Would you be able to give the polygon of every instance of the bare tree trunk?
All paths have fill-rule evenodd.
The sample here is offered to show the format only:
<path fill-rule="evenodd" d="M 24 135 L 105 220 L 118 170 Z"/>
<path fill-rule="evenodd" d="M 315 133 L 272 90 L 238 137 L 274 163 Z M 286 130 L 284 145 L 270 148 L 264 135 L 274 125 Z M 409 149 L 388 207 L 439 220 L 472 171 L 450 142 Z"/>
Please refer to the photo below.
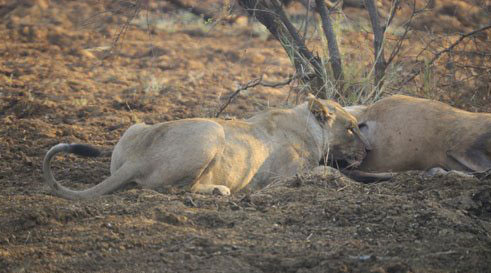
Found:
<path fill-rule="evenodd" d="M 378 17 L 378 13 L 377 8 L 373 0 L 365 0 L 365 5 L 368 11 L 372 27 L 374 34 L 374 44 L 375 66 L 375 84 L 376 88 L 380 88 L 383 84 L 383 79 L 385 75 L 386 66 L 387 66 L 385 59 L 384 52 L 383 44 L 384 38 L 384 31 L 379 23 Z"/>
<path fill-rule="evenodd" d="M 338 87 L 340 86 L 338 83 L 342 82 L 344 79 L 340 52 L 338 47 L 336 35 L 333 29 L 331 17 L 330 16 L 324 0 L 316 0 L 317 11 L 318 11 L 321 17 L 322 25 L 323 30 L 327 40 L 328 44 L 329 55 L 334 77 L 336 81 Z"/>
<path fill-rule="evenodd" d="M 322 76 L 324 71 L 320 60 L 309 51 L 300 35 L 287 16 L 278 0 L 238 0 L 239 4 L 252 16 L 264 25 L 270 32 L 280 42 L 292 61 L 299 79 L 312 80 L 312 74 L 315 75 L 316 80 L 310 83 L 310 87 L 318 92 L 322 89 L 325 84 Z"/>

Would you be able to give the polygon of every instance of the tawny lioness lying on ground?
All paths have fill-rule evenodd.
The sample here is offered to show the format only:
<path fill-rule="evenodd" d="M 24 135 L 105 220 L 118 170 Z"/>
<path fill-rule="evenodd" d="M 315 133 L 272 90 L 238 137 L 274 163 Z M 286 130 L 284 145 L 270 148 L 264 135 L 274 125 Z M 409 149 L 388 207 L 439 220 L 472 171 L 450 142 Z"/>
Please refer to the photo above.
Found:
<path fill-rule="evenodd" d="M 82 191 L 71 190 L 59 184 L 54 178 L 50 168 L 50 162 L 55 154 L 62 152 L 93 156 L 98 155 L 98 151 L 89 146 L 80 144 L 59 144 L 50 149 L 45 157 L 43 165 L 44 179 L 55 195 L 70 199 L 90 198 L 111 192 L 132 181 L 146 188 L 156 188 L 166 186 L 184 186 L 197 193 L 228 195 L 247 186 L 253 189 L 261 188 L 271 182 L 273 178 L 281 176 L 291 176 L 303 169 L 309 169 L 317 166 L 320 159 L 328 154 L 336 159 L 343 159 L 355 166 L 360 163 L 366 154 L 365 150 L 369 145 L 360 133 L 356 119 L 335 102 L 329 101 L 321 101 L 309 96 L 308 101 L 292 109 L 284 110 L 271 110 L 257 115 L 247 120 L 187 119 L 162 123 L 154 125 L 137 124 L 130 127 L 124 134 L 115 147 L 112 155 L 110 171 L 111 175 L 101 183 Z"/>
<path fill-rule="evenodd" d="M 358 118 L 361 131 L 371 145 L 372 149 L 357 169 L 362 171 L 375 172 L 395 172 L 409 170 L 429 170 L 433 168 L 438 168 L 475 173 L 483 173 L 491 170 L 491 113 L 475 113 L 464 111 L 436 101 L 399 95 L 395 95 L 381 100 L 369 106 L 354 106 L 344 108 Z"/>

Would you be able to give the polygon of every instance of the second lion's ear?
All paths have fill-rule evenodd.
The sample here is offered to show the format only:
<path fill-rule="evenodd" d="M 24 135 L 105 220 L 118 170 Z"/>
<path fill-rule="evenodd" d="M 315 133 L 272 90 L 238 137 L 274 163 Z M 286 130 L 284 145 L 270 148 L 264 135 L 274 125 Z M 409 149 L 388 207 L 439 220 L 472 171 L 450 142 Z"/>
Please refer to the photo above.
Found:
<path fill-rule="evenodd" d="M 314 116 L 319 122 L 323 123 L 333 119 L 335 114 L 328 109 L 328 107 L 324 106 L 318 99 L 312 96 L 308 96 L 308 105 L 309 109 Z"/>

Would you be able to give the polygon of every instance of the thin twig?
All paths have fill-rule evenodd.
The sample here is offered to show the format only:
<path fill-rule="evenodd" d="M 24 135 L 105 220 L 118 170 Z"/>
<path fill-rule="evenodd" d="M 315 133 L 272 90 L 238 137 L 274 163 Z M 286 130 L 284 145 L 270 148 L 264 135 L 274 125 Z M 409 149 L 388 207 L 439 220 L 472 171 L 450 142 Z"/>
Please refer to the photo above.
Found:
<path fill-rule="evenodd" d="M 304 27 L 303 34 L 302 36 L 304 41 L 307 39 L 307 35 L 309 22 L 310 10 L 311 9 L 310 0 L 307 0 L 306 11 L 305 19 L 305 23 Z"/>
<path fill-rule="evenodd" d="M 289 84 L 297 77 L 294 75 L 290 77 L 284 81 L 280 82 L 267 82 L 263 80 L 263 75 L 260 76 L 260 77 L 252 80 L 248 82 L 244 85 L 239 85 L 239 86 L 233 93 L 228 96 L 228 100 L 221 106 L 215 117 L 219 117 L 220 115 L 227 107 L 231 102 L 240 92 L 259 85 L 267 87 L 276 88 L 284 86 Z"/>
<path fill-rule="evenodd" d="M 392 22 L 392 21 L 395 16 L 396 12 L 399 7 L 400 3 L 400 0 L 395 0 L 392 5 L 390 12 L 389 18 L 388 18 L 384 28 L 384 32 L 386 31 Z"/>
<path fill-rule="evenodd" d="M 388 67 L 389 66 L 398 54 L 402 48 L 403 43 L 405 39 L 406 39 L 410 29 L 411 23 L 416 14 L 416 0 L 413 0 L 412 12 L 409 18 L 404 25 L 404 32 L 401 37 L 397 40 L 396 45 L 392 51 L 386 63 Z M 388 21 L 386 26 L 387 28 L 390 23 L 390 21 Z"/>
<path fill-rule="evenodd" d="M 122 36 L 123 38 L 130 24 L 133 20 L 139 13 L 141 9 L 141 1 L 137 1 L 134 6 L 131 7 L 134 8 L 133 14 L 127 19 L 125 23 L 121 28 L 120 32 L 117 35 L 113 42 L 114 47 Z"/>
<path fill-rule="evenodd" d="M 448 47 L 436 53 L 432 59 L 428 62 L 426 66 L 430 66 L 438 59 L 444 54 L 451 52 L 455 47 L 465 39 L 472 36 L 476 34 L 484 31 L 488 29 L 491 29 L 491 25 L 488 25 L 472 31 L 462 35 L 461 36 L 458 40 L 453 43 Z M 403 83 L 403 85 L 406 84 L 411 81 L 417 76 L 420 74 L 423 69 L 420 68 Z"/>
<path fill-rule="evenodd" d="M 200 8 L 185 4 L 179 0 L 167 0 L 165 1 L 169 2 L 178 8 L 185 10 L 197 16 L 202 16 L 204 21 L 212 20 L 213 19 L 213 15 L 205 10 Z"/>
<path fill-rule="evenodd" d="M 403 43 L 407 36 L 411 28 L 411 25 L 413 20 L 418 14 L 422 13 L 427 10 L 430 4 L 430 1 L 427 1 L 426 5 L 420 9 L 416 9 L 416 0 L 413 0 L 412 5 L 412 12 L 408 20 L 403 24 L 404 28 L 404 32 L 400 38 L 397 41 L 396 45 L 391 53 L 389 58 L 387 62 L 387 67 L 391 64 L 394 59 L 399 53 L 402 48 Z M 427 49 L 427 46 L 425 49 L 418 54 L 418 56 Z"/>

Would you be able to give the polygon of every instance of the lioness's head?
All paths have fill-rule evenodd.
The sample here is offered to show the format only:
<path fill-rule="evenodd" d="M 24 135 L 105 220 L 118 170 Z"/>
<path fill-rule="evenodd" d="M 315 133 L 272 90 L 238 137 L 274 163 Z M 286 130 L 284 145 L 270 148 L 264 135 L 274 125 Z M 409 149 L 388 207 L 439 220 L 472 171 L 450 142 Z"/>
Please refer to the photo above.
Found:
<path fill-rule="evenodd" d="M 370 144 L 361 133 L 358 124 L 357 119 L 352 115 L 343 109 L 341 105 L 331 100 L 321 100 L 309 95 L 308 102 L 308 106 L 312 113 L 319 122 L 329 137 L 328 144 L 324 153 L 329 156 L 329 160 L 334 161 L 344 161 L 348 163 L 348 167 L 354 167 L 359 166 L 366 155 L 366 151 L 371 149 Z"/>

